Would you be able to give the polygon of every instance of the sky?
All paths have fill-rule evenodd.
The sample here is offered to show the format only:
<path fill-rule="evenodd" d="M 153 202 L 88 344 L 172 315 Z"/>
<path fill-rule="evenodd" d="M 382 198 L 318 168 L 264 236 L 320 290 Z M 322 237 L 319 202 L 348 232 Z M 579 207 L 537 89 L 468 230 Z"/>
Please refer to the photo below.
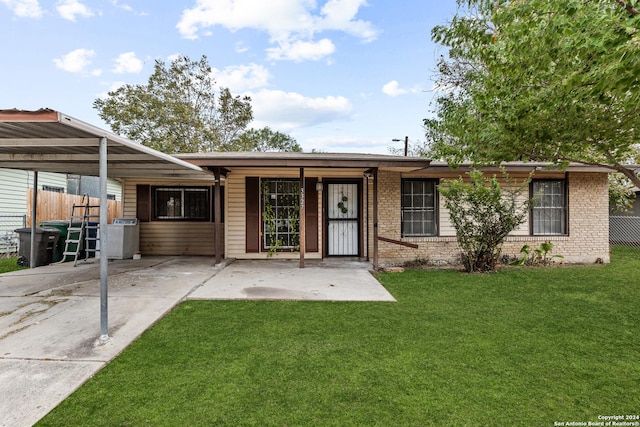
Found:
<path fill-rule="evenodd" d="M 196 61 L 206 54 L 218 86 L 229 88 L 233 94 L 251 96 L 254 118 L 249 127 L 266 127 L 291 135 L 307 151 L 389 154 L 391 149 L 402 149 L 407 136 L 410 148 L 424 142 L 423 119 L 429 116 L 434 95 L 435 63 L 446 50 L 430 41 L 431 29 L 450 20 L 456 12 L 456 0 L 37 0 L 0 0 L 0 109 L 34 110 L 49 108 L 110 131 L 93 106 L 93 101 L 124 84 L 146 84 L 157 59 L 168 63 L 179 54 Z"/>

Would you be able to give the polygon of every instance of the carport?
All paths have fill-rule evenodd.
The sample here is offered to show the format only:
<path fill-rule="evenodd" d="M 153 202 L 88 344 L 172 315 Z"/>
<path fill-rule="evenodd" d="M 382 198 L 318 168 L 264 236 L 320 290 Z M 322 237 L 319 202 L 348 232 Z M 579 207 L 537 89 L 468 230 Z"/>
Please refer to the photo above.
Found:
<path fill-rule="evenodd" d="M 37 196 L 37 175 L 39 171 L 95 176 L 99 176 L 100 188 L 100 241 L 102 254 L 108 253 L 107 212 L 107 178 L 131 178 L 140 177 L 198 179 L 215 179 L 212 174 L 195 165 L 149 148 L 51 109 L 32 111 L 10 109 L 0 111 L 0 167 L 34 171 L 34 200 Z M 108 260 L 106 256 L 100 256 L 100 339 L 108 339 Z M 34 261 L 36 214 L 35 210 L 32 214 L 31 248 L 32 252 L 30 259 Z M 218 179 L 215 192 L 219 198 L 219 180 Z M 36 210 L 36 199 L 31 206 Z"/>

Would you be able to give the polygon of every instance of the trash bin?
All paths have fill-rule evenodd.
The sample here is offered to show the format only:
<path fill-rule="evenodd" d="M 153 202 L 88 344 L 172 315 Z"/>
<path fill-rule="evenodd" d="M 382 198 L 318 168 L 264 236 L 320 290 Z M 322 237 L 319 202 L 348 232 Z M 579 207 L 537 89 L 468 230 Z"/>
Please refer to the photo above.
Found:
<path fill-rule="evenodd" d="M 39 227 L 35 229 L 36 234 L 35 239 L 35 252 L 34 267 L 41 266 L 50 264 L 53 260 L 54 254 L 57 248 L 60 233 L 60 229 L 52 228 Z M 19 234 L 20 245 L 19 248 L 19 261 L 22 259 L 26 260 L 26 265 L 30 264 L 29 260 L 31 256 L 31 228 L 20 228 L 13 231 Z"/>
<path fill-rule="evenodd" d="M 64 262 L 74 261 L 74 257 L 70 255 L 64 256 L 66 241 L 68 234 L 68 229 L 70 224 L 69 220 L 48 220 L 40 223 L 40 227 L 55 228 L 61 231 L 57 247 L 54 253 L 53 262 L 58 262 L 64 260 Z M 80 250 L 78 256 L 79 259 L 90 258 L 95 256 L 97 229 L 99 222 L 88 221 L 85 228 L 85 232 L 87 239 L 84 237 L 80 243 Z M 68 252 L 75 252 L 77 243 L 69 242 Z M 81 227 L 82 222 L 72 222 L 71 227 L 77 228 Z M 86 255 L 85 246 L 86 242 L 90 250 Z"/>
<path fill-rule="evenodd" d="M 62 261 L 65 247 L 65 243 L 67 238 L 68 233 L 69 221 L 67 220 L 51 220 L 47 221 L 44 221 L 39 224 L 41 227 L 58 229 L 60 232 L 59 236 L 58 243 L 54 252 L 52 262 L 57 262 Z M 67 256 L 65 261 L 69 261 L 73 260 L 73 257 Z M 69 250 L 75 250 L 75 244 L 71 244 L 73 247 Z"/>

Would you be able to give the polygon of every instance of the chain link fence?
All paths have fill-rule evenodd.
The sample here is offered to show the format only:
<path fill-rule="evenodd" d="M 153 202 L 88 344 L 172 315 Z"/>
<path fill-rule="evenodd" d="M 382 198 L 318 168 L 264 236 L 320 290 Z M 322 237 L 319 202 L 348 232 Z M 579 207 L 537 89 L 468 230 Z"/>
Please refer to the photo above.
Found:
<path fill-rule="evenodd" d="M 15 257 L 18 255 L 19 243 L 19 235 L 13 230 L 26 227 L 26 215 L 16 215 L 0 214 L 0 259 Z"/>
<path fill-rule="evenodd" d="M 618 215 L 613 215 L 609 217 L 609 235 L 610 245 L 622 245 L 635 250 L 640 257 L 640 217 L 636 216 Z"/>

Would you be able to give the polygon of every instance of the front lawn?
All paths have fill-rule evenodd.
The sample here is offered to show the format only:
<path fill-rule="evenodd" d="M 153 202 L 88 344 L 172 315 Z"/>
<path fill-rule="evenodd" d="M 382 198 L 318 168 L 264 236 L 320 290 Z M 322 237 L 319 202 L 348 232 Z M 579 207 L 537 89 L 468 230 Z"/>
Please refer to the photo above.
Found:
<path fill-rule="evenodd" d="M 496 425 L 554 426 L 554 422 L 597 422 L 599 416 L 640 414 L 640 257 L 626 251 L 616 251 L 611 265 L 538 269 L 511 269 L 494 274 L 470 275 L 454 271 L 411 271 L 381 274 L 378 278 L 399 301 L 395 303 L 236 301 L 189 301 L 182 304 L 144 334 L 109 365 L 44 418 L 39 425 L 150 426 L 173 425 L 284 426 L 439 426 Z"/>

